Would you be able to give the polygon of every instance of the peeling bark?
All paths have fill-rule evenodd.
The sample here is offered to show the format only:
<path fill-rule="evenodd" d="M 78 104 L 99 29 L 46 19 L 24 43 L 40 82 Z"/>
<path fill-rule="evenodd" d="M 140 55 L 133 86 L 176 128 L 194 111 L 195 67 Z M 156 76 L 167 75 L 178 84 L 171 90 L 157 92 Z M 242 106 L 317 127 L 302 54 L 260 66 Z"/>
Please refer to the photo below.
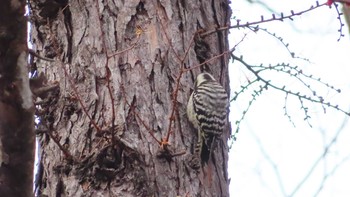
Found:
<path fill-rule="evenodd" d="M 194 35 L 199 32 L 229 25 L 230 11 L 227 1 L 144 1 L 140 0 L 120 1 L 116 0 L 96 1 L 81 0 L 56 3 L 56 9 L 47 1 L 30 0 L 33 28 L 31 34 L 31 38 L 35 46 L 34 50 L 42 56 L 56 59 L 54 63 L 37 59 L 35 63 L 39 71 L 45 73 L 49 82 L 56 81 L 59 85 L 59 89 L 49 94 L 42 106 L 41 122 L 38 129 L 45 132 L 39 137 L 42 150 L 43 173 L 39 194 L 52 196 L 228 196 L 227 160 L 228 156 L 227 140 L 230 134 L 229 126 L 219 141 L 212 160 L 203 166 L 199 172 L 191 168 L 188 163 L 192 156 L 196 133 L 189 125 L 186 115 L 186 107 L 195 76 L 200 72 L 200 67 L 183 73 L 180 79 L 181 67 L 189 68 L 228 50 L 227 31 L 221 31 L 200 39 L 211 48 L 202 54 L 197 54 L 199 50 L 195 50 Z M 202 68 L 210 71 L 229 91 L 227 67 L 229 56 L 223 55 L 209 62 Z M 174 103 L 176 104 L 169 141 L 170 146 L 166 144 L 160 145 L 157 141 L 162 141 L 168 134 Z M 178 78 L 180 83 L 176 85 Z"/>

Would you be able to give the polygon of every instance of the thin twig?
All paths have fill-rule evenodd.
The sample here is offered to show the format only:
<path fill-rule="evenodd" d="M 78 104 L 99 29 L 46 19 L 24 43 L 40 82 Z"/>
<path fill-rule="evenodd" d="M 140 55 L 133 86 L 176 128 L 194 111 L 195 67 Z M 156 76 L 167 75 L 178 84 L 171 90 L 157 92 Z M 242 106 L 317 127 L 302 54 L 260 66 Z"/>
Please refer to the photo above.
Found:
<path fill-rule="evenodd" d="M 241 21 L 239 20 L 235 20 L 237 21 L 236 25 L 221 27 L 216 28 L 211 30 L 209 30 L 201 34 L 201 36 L 206 36 L 214 33 L 218 31 L 224 31 L 229 29 L 245 27 L 252 26 L 268 22 L 275 21 L 283 21 L 284 19 L 288 19 L 293 20 L 292 18 L 296 16 L 298 16 L 313 10 L 320 7 L 327 5 L 327 3 L 319 4 L 318 0 L 317 2 L 316 0 L 316 6 L 312 6 L 308 9 L 298 12 L 290 11 L 292 12 L 288 15 L 286 15 L 280 14 L 282 15 L 278 17 L 277 18 L 275 14 L 272 14 L 272 18 L 268 19 L 264 19 L 264 18 L 262 15 L 260 21 L 250 22 L 244 23 L 246 24 L 241 24 Z"/>

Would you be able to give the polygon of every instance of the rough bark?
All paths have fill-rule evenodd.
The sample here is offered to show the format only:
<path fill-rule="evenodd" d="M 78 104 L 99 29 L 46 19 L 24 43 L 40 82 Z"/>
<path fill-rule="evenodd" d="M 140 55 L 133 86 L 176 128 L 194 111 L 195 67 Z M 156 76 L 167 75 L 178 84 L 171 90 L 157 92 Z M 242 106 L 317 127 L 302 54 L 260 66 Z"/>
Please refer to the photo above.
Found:
<path fill-rule="evenodd" d="M 34 129 L 34 108 L 32 100 L 32 94 L 30 90 L 29 85 L 27 62 L 27 21 L 24 15 L 25 9 L 25 1 L 22 0 L 5 1 L 1 2 L 0 11 L 0 196 L 16 196 L 20 197 L 33 195 L 32 188 L 33 167 L 34 159 L 34 144 L 35 140 Z"/>
<path fill-rule="evenodd" d="M 200 39 L 193 39 L 197 33 L 228 25 L 230 16 L 228 2 L 224 0 L 200 1 L 142 1 L 138 0 L 122 1 L 115 0 L 99 1 L 41 1 L 31 0 L 31 4 L 33 28 L 31 34 L 36 52 L 43 56 L 55 59 L 55 63 L 37 59 L 35 63 L 39 72 L 44 72 L 50 83 L 56 81 L 60 88 L 47 94 L 41 103 L 41 122 L 37 130 L 43 132 L 40 136 L 42 171 L 37 184 L 42 195 L 53 196 L 228 196 L 227 160 L 228 156 L 227 139 L 230 133 L 229 126 L 215 150 L 214 157 L 197 172 L 189 166 L 197 133 L 189 125 L 186 115 L 186 107 L 195 76 L 200 72 L 200 67 L 186 72 L 181 72 L 181 67 L 189 68 L 228 50 L 227 31 L 219 31 Z M 210 71 L 228 90 L 227 55 L 222 55 L 207 63 Z M 160 146 L 156 139 L 160 141 L 167 136 L 170 127 L 169 145 Z M 205 51 L 201 54 L 200 45 L 204 46 Z"/>

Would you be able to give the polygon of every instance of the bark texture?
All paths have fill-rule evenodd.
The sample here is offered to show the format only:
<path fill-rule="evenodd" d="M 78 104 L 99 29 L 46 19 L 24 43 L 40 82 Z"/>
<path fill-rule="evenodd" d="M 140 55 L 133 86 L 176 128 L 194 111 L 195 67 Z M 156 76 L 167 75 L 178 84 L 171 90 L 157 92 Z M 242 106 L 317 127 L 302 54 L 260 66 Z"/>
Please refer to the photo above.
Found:
<path fill-rule="evenodd" d="M 219 142 L 212 159 L 197 172 L 190 167 L 196 133 L 187 121 L 186 112 L 187 101 L 192 90 L 194 79 L 200 71 L 200 67 L 186 72 L 180 68 L 189 68 L 228 50 L 227 32 L 220 31 L 202 38 L 193 39 L 197 33 L 229 25 L 230 11 L 227 0 L 195 1 L 174 1 L 106 0 L 42 1 L 30 0 L 33 26 L 31 38 L 35 46 L 34 50 L 42 56 L 53 58 L 55 63 L 37 59 L 34 64 L 39 72 L 45 73 L 49 82 L 59 84 L 59 88 L 46 94 L 41 102 L 41 122 L 38 128 L 40 132 L 41 158 L 42 168 L 37 180 L 39 194 L 50 196 L 228 196 L 227 160 L 228 156 L 227 138 L 230 134 L 229 126 Z M 207 67 L 201 69 L 209 70 L 228 90 L 227 55 L 222 55 L 207 63 Z M 168 144 L 161 145 L 157 142 L 167 137 L 169 127 L 171 131 Z"/>
<path fill-rule="evenodd" d="M 1 1 L 0 10 L 0 196 L 16 196 L 20 197 L 33 195 L 32 188 L 33 167 L 34 159 L 34 144 L 35 140 L 34 129 L 34 109 L 31 90 L 30 92 L 27 63 L 27 21 L 24 16 L 25 10 L 25 0 Z"/>

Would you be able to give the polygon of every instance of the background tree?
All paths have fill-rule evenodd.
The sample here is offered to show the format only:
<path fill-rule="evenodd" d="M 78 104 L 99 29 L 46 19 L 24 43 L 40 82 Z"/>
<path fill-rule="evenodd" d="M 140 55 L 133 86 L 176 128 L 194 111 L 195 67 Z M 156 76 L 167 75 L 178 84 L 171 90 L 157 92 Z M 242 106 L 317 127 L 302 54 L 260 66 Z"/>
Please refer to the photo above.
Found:
<path fill-rule="evenodd" d="M 27 22 L 24 17 L 25 9 L 25 1 L 3 1 L 0 7 L 0 192 L 1 196 L 29 196 L 32 192 L 32 182 L 35 146 L 34 127 L 34 108 L 32 100 L 32 94 L 29 88 L 29 84 L 28 73 L 26 68 L 27 64 Z"/>
<path fill-rule="evenodd" d="M 37 126 L 40 148 L 40 169 L 36 179 L 37 195 L 50 196 L 228 196 L 228 186 L 227 165 L 228 153 L 227 140 L 230 135 L 228 126 L 218 144 L 213 159 L 198 172 L 191 168 L 192 155 L 196 132 L 192 131 L 185 114 L 187 102 L 196 75 L 204 70 L 212 73 L 228 91 L 228 51 L 227 30 L 215 31 L 216 28 L 229 25 L 230 9 L 227 1 L 114 1 L 44 1 L 30 0 L 30 13 L 32 25 L 31 40 L 35 53 L 46 58 L 36 58 L 32 63 L 32 73 L 35 78 L 44 73 L 47 79 L 40 80 L 43 87 L 49 87 L 49 91 L 40 95 L 37 100 L 39 122 Z M 215 30 L 211 33 L 202 35 L 209 30 Z"/>

